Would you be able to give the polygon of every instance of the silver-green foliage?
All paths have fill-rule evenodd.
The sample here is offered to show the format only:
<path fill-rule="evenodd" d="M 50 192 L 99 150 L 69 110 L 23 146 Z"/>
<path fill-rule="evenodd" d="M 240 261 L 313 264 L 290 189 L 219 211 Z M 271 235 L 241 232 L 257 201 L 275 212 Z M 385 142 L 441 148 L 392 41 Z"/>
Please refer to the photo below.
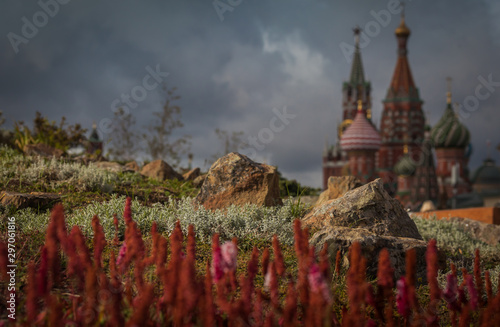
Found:
<path fill-rule="evenodd" d="M 50 181 L 54 186 L 65 183 L 75 186 L 78 190 L 87 191 L 101 190 L 110 184 L 114 183 L 118 177 L 116 173 L 111 172 L 98 168 L 92 164 L 86 165 L 80 163 L 70 162 L 66 162 L 55 159 L 47 159 L 36 157 L 24 156 L 13 150 L 5 146 L 0 147 L 0 179 L 4 183 L 11 179 L 17 179 L 29 183 L 35 183 L 41 181 Z"/>
<path fill-rule="evenodd" d="M 284 206 L 270 207 L 259 207 L 255 205 L 237 206 L 229 206 L 226 211 L 217 210 L 213 212 L 202 207 L 194 206 L 191 198 L 183 198 L 179 200 L 171 199 L 166 203 L 162 204 L 158 203 L 150 207 L 144 206 L 137 201 L 132 201 L 132 218 L 138 225 L 142 233 L 148 235 L 153 222 L 156 221 L 159 233 L 168 234 L 173 230 L 176 222 L 180 221 L 183 230 L 186 234 L 189 224 L 193 224 L 198 238 L 205 242 L 210 242 L 212 235 L 218 232 L 222 240 L 228 240 L 234 237 L 247 240 L 258 239 L 270 240 L 275 233 L 282 243 L 292 245 L 293 241 L 293 230 L 292 201 L 285 201 Z M 114 237 L 115 229 L 113 223 L 113 216 L 116 212 L 120 225 L 119 234 L 123 235 L 124 231 L 123 213 L 125 202 L 125 196 L 119 197 L 114 195 L 111 200 L 103 203 L 94 202 L 83 208 L 77 210 L 66 216 L 68 230 L 75 226 L 80 226 L 84 234 L 92 237 L 91 219 L 94 215 L 98 216 L 105 232 L 106 238 L 110 239 Z M 31 230 L 44 230 L 49 220 L 49 212 L 37 216 L 34 211 L 28 209 L 19 211 L 18 226 L 27 232 Z"/>
<path fill-rule="evenodd" d="M 412 218 L 416 224 L 418 229 L 424 240 L 436 239 L 439 248 L 443 248 L 456 254 L 464 254 L 473 255 L 476 248 L 479 249 L 481 254 L 485 256 L 492 256 L 500 254 L 500 245 L 494 246 L 483 242 L 474 238 L 458 224 L 445 220 L 439 220 L 435 218 L 426 219 L 416 216 Z"/>

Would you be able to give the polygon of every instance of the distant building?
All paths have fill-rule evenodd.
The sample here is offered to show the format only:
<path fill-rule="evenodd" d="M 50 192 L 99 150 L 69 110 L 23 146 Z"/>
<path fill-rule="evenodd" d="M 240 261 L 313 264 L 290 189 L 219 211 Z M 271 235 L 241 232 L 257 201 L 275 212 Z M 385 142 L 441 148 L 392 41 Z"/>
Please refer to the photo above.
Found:
<path fill-rule="evenodd" d="M 360 28 L 354 28 L 355 48 L 349 81 L 343 83 L 342 122 L 337 128 L 337 142 L 331 146 L 327 142 L 323 155 L 323 187 L 327 188 L 328 177 L 351 174 L 365 182 L 381 177 L 387 190 L 406 204 L 414 205 L 429 200 L 446 205 L 446 200 L 456 195 L 471 192 L 471 184 L 467 177 L 468 172 L 467 167 L 470 150 L 468 129 L 457 119 L 451 106 L 451 90 L 448 91 L 448 103 L 443 116 L 433 129 L 425 123 L 426 119 L 422 109 L 423 102 L 413 79 L 407 56 L 407 44 L 410 34 L 403 12 L 400 24 L 395 32 L 398 43 L 398 57 L 392 79 L 384 101 L 379 131 L 371 120 L 371 84 L 365 80 L 359 45 Z M 456 185 L 452 185 L 452 166 L 457 172 Z M 434 147 L 437 156 L 438 164 L 434 164 Z"/>
<path fill-rule="evenodd" d="M 493 206 L 500 202 L 500 167 L 496 166 L 494 160 L 488 157 L 483 163 L 475 172 L 472 178 L 472 186 L 473 190 L 481 196 L 485 202 L 485 206 Z"/>
<path fill-rule="evenodd" d="M 97 125 L 93 122 L 92 131 L 88 140 L 87 151 L 88 154 L 94 154 L 98 153 L 98 154 L 102 155 L 103 151 L 103 143 L 99 136 L 98 132 L 97 131 Z"/>

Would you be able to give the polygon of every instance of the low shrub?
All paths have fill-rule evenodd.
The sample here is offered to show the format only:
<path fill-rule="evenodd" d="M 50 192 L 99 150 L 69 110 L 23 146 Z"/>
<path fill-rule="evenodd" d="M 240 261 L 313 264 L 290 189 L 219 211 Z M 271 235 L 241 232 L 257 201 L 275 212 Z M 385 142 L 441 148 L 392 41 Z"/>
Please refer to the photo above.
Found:
<path fill-rule="evenodd" d="M 123 243 L 118 239 L 119 221 L 114 220 L 117 236 L 112 240 L 106 240 L 104 229 L 96 215 L 92 219 L 92 252 L 80 227 L 74 226 L 68 233 L 62 206 L 56 206 L 52 212 L 38 263 L 29 262 L 27 281 L 22 293 L 18 292 L 18 319 L 10 322 L 14 325 L 55 326 L 71 325 L 148 326 L 228 326 L 377 326 L 417 326 L 424 325 L 437 326 L 441 323 L 464 326 L 472 324 L 487 326 L 500 319 L 500 292 L 493 288 L 489 272 L 481 272 L 479 251 L 476 251 L 473 273 L 462 271 L 464 283 L 458 284 L 459 271 L 452 265 L 444 290 L 439 285 L 436 241 L 430 239 L 426 255 L 428 285 L 426 294 L 417 294 L 415 283 L 415 251 L 408 251 L 406 258 L 406 275 L 395 283 L 387 249 L 381 251 L 376 283 L 368 283 L 365 277 L 366 259 L 362 257 L 360 245 L 356 242 L 349 251 L 350 268 L 345 275 L 347 302 L 342 304 L 337 297 L 338 280 L 343 278 L 340 269 L 340 254 L 336 258 L 334 274 L 331 269 L 326 247 L 316 256 L 316 250 L 308 244 L 308 230 L 301 230 L 300 219 L 294 222 L 294 244 L 298 265 L 297 273 L 290 270 L 284 262 L 278 237 L 273 237 L 272 252 L 266 249 L 262 255 L 254 248 L 244 273 L 236 274 L 238 240 L 234 239 L 221 245 L 219 235 L 215 233 L 212 238 L 212 255 L 204 270 L 196 269 L 197 254 L 194 227 L 189 225 L 186 239 L 178 221 L 168 240 L 159 232 L 156 222 L 151 225 L 151 247 L 145 243 L 137 222 L 132 219 L 132 202 L 127 199 L 123 216 L 125 231 Z M 0 270 L 2 294 L 7 294 L 7 246 L 0 241 Z M 264 278 L 264 285 L 260 288 L 255 281 L 259 271 Z"/>

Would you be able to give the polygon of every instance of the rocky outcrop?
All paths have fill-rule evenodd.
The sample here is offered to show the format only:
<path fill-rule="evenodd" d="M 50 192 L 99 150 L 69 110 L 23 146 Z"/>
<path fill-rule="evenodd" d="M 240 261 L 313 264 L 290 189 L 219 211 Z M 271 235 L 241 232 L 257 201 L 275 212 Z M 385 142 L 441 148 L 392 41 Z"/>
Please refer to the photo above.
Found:
<path fill-rule="evenodd" d="M 194 181 L 196 178 L 200 176 L 200 168 L 195 168 L 189 171 L 184 174 L 183 175 L 184 180 L 189 181 Z"/>
<path fill-rule="evenodd" d="M 434 211 L 436 210 L 436 206 L 434 205 L 433 201 L 429 200 L 425 201 L 424 201 L 420 210 L 420 212 L 425 212 Z"/>
<path fill-rule="evenodd" d="M 193 185 L 198 188 L 201 188 L 206 178 L 206 174 L 204 174 L 199 176 L 193 180 Z"/>
<path fill-rule="evenodd" d="M 367 273 L 376 277 L 378 255 L 381 249 L 387 248 L 390 254 L 391 262 L 397 278 L 405 273 L 405 252 L 410 249 L 415 249 L 417 255 L 418 277 L 425 278 L 425 254 L 427 244 L 422 239 L 415 224 L 399 202 L 391 197 L 384 189 L 381 179 L 374 181 L 346 192 L 343 196 L 326 202 L 314 208 L 303 219 L 303 225 L 315 232 L 310 242 L 318 248 L 322 247 L 324 243 L 328 244 L 330 257 L 335 257 L 338 250 L 345 255 L 353 242 L 359 242 L 367 261 Z"/>
<path fill-rule="evenodd" d="M 140 168 L 137 162 L 135 161 L 131 161 L 127 163 L 126 163 L 124 167 L 128 170 L 136 172 L 139 172 L 140 170 Z"/>
<path fill-rule="evenodd" d="M 314 207 L 303 219 L 303 225 L 309 228 L 310 230 L 321 229 L 328 226 L 333 226 L 355 228 L 365 228 L 378 235 L 401 237 L 406 237 L 418 239 L 422 239 L 415 224 L 401 205 L 400 202 L 393 198 L 385 191 L 381 180 L 379 179 L 345 193 L 343 197 L 328 201 L 322 205 Z"/>
<path fill-rule="evenodd" d="M 60 149 L 55 148 L 43 143 L 40 143 L 36 144 L 28 144 L 24 146 L 23 151 L 25 155 L 32 156 L 53 157 L 58 158 L 62 157 L 64 155 L 64 151 Z"/>
<path fill-rule="evenodd" d="M 234 152 L 226 155 L 220 158 L 213 164 L 208 173 L 196 200 L 206 208 L 214 210 L 224 208 L 231 205 L 239 205 L 252 204 L 268 206 L 282 205 L 279 189 L 279 177 L 275 167 L 264 164 L 257 163 L 245 156 Z"/>
<path fill-rule="evenodd" d="M 367 260 L 367 266 L 366 271 L 368 276 L 375 277 L 377 272 L 379 252 L 385 247 L 389 252 L 391 265 L 394 269 L 395 278 L 398 279 L 405 274 L 405 263 L 406 251 L 410 249 L 415 249 L 416 253 L 416 275 L 417 279 L 426 280 L 426 264 L 425 255 L 427 248 L 427 244 L 425 241 L 412 238 L 408 238 L 380 235 L 376 235 L 368 230 L 361 228 L 356 228 L 329 226 L 314 234 L 311 240 L 311 244 L 323 246 L 326 242 L 331 259 L 335 257 L 338 250 L 347 258 L 348 248 L 355 242 L 360 242 L 362 253 Z M 443 267 L 447 263 L 444 256 L 440 251 L 438 254 L 440 266 Z M 344 264 L 349 263 L 346 259 Z"/>
<path fill-rule="evenodd" d="M 331 176 L 328 180 L 328 186 L 326 190 L 321 193 L 318 200 L 314 206 L 318 206 L 323 204 L 330 200 L 336 199 L 343 196 L 346 192 L 354 189 L 363 185 L 356 177 L 352 176 Z"/>
<path fill-rule="evenodd" d="M 183 177 L 179 174 L 168 164 L 162 160 L 156 160 L 144 166 L 141 171 L 141 174 L 148 177 L 161 181 L 168 179 L 174 179 L 183 180 Z"/>
<path fill-rule="evenodd" d="M 0 203 L 5 206 L 13 206 L 17 209 L 21 209 L 29 207 L 36 209 L 45 209 L 50 208 L 61 200 L 59 194 L 38 192 L 24 193 L 12 192 L 4 191 L 0 193 Z"/>

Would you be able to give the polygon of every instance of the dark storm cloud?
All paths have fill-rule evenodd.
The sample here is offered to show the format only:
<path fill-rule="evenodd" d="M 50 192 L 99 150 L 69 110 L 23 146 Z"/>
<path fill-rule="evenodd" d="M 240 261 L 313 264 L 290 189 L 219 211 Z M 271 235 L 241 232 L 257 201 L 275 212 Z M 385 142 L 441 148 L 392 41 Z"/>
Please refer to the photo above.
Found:
<path fill-rule="evenodd" d="M 14 52 L 7 36 L 10 31 L 21 36 L 22 18 L 32 19 L 34 14 L 41 9 L 37 1 L 5 0 L 0 17 L 0 106 L 8 120 L 32 120 L 37 110 L 57 121 L 64 114 L 71 123 L 78 122 L 89 128 L 92 122 L 112 117 L 111 103 L 142 83 L 148 67 L 158 67 L 169 73 L 164 82 L 178 88 L 185 127 L 179 134 L 191 134 L 196 164 L 202 166 L 204 159 L 223 150 L 213 131 L 217 127 L 227 130 L 242 130 L 249 136 L 258 137 L 274 117 L 273 108 L 280 110 L 284 107 L 296 116 L 257 153 L 257 157 L 277 166 L 288 178 L 296 178 L 308 185 L 320 186 L 321 176 L 321 154 L 326 137 L 332 143 L 336 138 L 336 126 L 341 120 L 341 86 L 349 75 L 350 63 L 339 46 L 344 43 L 353 45 L 351 28 L 357 24 L 363 28 L 375 20 L 374 14 L 387 9 L 390 1 L 331 1 L 315 0 L 243 1 L 231 11 L 224 12 L 222 22 L 210 1 L 70 1 L 59 9 L 27 44 L 20 44 L 18 54 Z M 407 1 L 406 21 L 412 32 L 409 43 L 409 58 L 414 77 L 432 124 L 440 118 L 445 106 L 446 76 L 453 77 L 453 100 L 460 103 L 475 92 L 480 76 L 500 81 L 500 71 L 496 62 L 500 43 L 499 6 L 496 1 L 414 1 Z M 395 27 L 399 24 L 399 15 L 390 15 L 390 22 L 371 37 L 368 44 L 361 49 L 366 77 L 372 82 L 374 122 L 379 121 L 383 100 L 393 72 L 396 59 Z M 485 143 L 488 138 L 495 144 L 500 142 L 497 126 L 500 88 L 495 87 L 487 99 L 481 100 L 477 109 L 461 120 L 471 131 L 475 152 L 470 166 L 477 167 L 486 155 Z M 161 108 L 162 94 L 159 86 L 130 111 L 137 117 L 139 129 L 151 121 L 153 111 Z"/>

